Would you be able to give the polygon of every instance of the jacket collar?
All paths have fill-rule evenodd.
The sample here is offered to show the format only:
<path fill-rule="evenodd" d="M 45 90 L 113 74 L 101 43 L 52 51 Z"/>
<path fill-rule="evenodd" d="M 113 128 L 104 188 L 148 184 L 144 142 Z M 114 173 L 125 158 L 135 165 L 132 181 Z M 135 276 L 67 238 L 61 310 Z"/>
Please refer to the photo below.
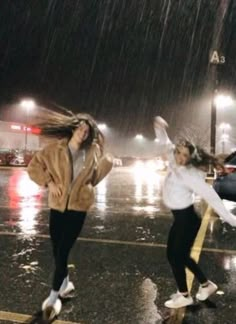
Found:
<path fill-rule="evenodd" d="M 89 161 L 93 159 L 95 157 L 96 161 L 98 157 L 97 155 L 99 155 L 98 150 L 98 145 L 96 143 L 92 143 L 91 147 L 86 150 L 86 155 L 85 164 L 89 163 Z M 68 148 L 69 139 L 68 138 L 65 138 L 58 140 L 57 145 L 62 149 L 67 150 Z"/>

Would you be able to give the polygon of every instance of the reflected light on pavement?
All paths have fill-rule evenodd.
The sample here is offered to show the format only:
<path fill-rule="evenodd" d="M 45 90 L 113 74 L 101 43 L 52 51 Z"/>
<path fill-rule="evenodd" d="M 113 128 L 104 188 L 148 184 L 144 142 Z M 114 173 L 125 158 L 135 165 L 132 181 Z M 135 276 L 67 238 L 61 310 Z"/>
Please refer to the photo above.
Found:
<path fill-rule="evenodd" d="M 132 170 L 134 176 L 135 184 L 135 198 L 137 203 L 139 203 L 142 199 L 146 199 L 148 203 L 152 204 L 157 200 L 158 196 L 156 191 L 160 191 L 161 182 L 161 178 L 162 178 L 157 172 L 155 169 L 155 163 L 154 165 L 151 161 L 149 166 L 149 164 L 144 164 L 140 161 L 137 161 Z"/>
<path fill-rule="evenodd" d="M 20 215 L 21 217 L 18 223 L 19 226 L 23 234 L 29 234 L 33 235 L 36 234 L 35 226 L 37 222 L 36 219 L 35 219 L 38 212 L 38 209 L 34 207 L 26 207 L 21 209 Z"/>
<path fill-rule="evenodd" d="M 16 220 L 15 225 L 18 225 L 22 233 L 27 234 L 36 234 L 35 225 L 37 224 L 36 217 L 41 207 L 42 189 L 33 182 L 30 179 L 27 173 L 19 170 L 16 170 L 12 175 L 9 180 L 8 192 L 10 201 L 9 202 L 9 208 L 20 208 L 19 218 Z"/>
<path fill-rule="evenodd" d="M 40 193 L 41 190 L 39 186 L 32 181 L 30 180 L 29 176 L 25 173 L 23 174 L 21 174 L 16 183 L 16 189 L 18 196 L 23 197 L 26 199 L 32 198 L 34 196 Z"/>
<path fill-rule="evenodd" d="M 133 207 L 132 208 L 132 209 L 138 212 L 143 211 L 149 213 L 153 213 L 157 211 L 157 208 L 153 206 L 144 206 L 138 207 L 140 206 L 135 206 Z"/>
<path fill-rule="evenodd" d="M 154 191 L 154 183 L 155 185 L 154 181 L 149 181 L 147 185 L 147 191 L 148 203 L 152 204 L 153 203 L 154 203 L 156 196 L 155 198 Z"/>
<path fill-rule="evenodd" d="M 236 256 L 225 256 L 223 260 L 223 266 L 225 270 L 236 270 Z"/>
<path fill-rule="evenodd" d="M 97 208 L 103 211 L 107 208 L 107 182 L 106 178 L 103 180 L 97 185 L 96 190 L 96 196 Z"/>
<path fill-rule="evenodd" d="M 135 177 L 135 196 L 136 202 L 140 202 L 142 199 L 142 179 L 138 177 Z"/>
<path fill-rule="evenodd" d="M 35 205 L 33 206 L 40 204 L 41 202 L 42 193 L 42 189 L 33 182 L 30 179 L 27 173 L 26 172 L 22 173 L 22 171 L 18 170 L 17 171 L 13 173 L 9 180 L 8 190 L 8 194 L 10 199 L 9 207 L 12 208 L 16 208 L 23 207 L 27 205 L 30 206 Z"/>

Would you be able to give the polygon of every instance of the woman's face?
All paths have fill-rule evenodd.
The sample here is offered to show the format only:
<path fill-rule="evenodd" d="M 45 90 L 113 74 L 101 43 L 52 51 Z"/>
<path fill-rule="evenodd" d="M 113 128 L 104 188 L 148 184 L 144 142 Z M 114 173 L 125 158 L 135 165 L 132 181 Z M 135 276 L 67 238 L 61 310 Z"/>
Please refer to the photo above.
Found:
<path fill-rule="evenodd" d="M 176 146 L 175 155 L 174 153 L 176 162 L 179 165 L 183 165 L 181 166 L 187 165 L 190 159 L 190 153 L 188 147 L 182 146 L 183 145 L 178 145 Z"/>
<path fill-rule="evenodd" d="M 89 126 L 85 123 L 81 123 L 75 130 L 72 137 L 78 144 L 80 144 L 86 140 L 88 138 L 90 129 L 89 130 Z"/>

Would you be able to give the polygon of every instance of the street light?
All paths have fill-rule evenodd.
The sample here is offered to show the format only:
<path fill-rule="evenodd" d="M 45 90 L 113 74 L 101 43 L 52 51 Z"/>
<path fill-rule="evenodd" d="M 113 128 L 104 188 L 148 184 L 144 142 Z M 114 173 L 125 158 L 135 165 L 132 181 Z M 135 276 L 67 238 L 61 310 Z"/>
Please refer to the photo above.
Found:
<path fill-rule="evenodd" d="M 143 140 L 144 138 L 142 134 L 137 134 L 135 137 L 135 139 L 139 140 Z"/>
<path fill-rule="evenodd" d="M 25 110 L 26 114 L 25 127 L 24 126 L 25 134 L 25 145 L 24 149 L 26 153 L 27 150 L 27 143 L 28 129 L 27 124 L 28 126 L 28 121 L 29 111 L 30 111 L 35 108 L 36 104 L 34 100 L 30 99 L 25 99 L 20 102 L 20 107 L 21 107 Z"/>
<path fill-rule="evenodd" d="M 222 131 L 224 133 L 226 130 L 230 130 L 231 128 L 230 124 L 228 123 L 224 123 L 224 122 L 220 124 L 219 127 Z"/>
<path fill-rule="evenodd" d="M 225 95 L 219 94 L 215 96 L 214 101 L 217 108 L 225 108 L 232 105 L 233 104 L 233 100 L 231 96 L 227 95 Z"/>
<path fill-rule="evenodd" d="M 97 125 L 99 126 L 97 127 L 101 130 L 99 131 L 105 131 L 107 129 L 107 125 L 105 123 L 101 123 Z"/>

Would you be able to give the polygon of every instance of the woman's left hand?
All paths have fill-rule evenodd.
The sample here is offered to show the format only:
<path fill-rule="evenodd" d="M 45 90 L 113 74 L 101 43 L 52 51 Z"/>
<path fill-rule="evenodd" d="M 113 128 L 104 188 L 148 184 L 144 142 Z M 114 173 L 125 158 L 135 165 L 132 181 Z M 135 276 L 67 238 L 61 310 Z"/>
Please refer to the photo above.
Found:
<path fill-rule="evenodd" d="M 160 127 L 165 128 L 169 127 L 168 126 L 168 123 L 161 117 L 160 116 L 156 116 L 155 118 L 154 116 L 154 128 Z"/>

